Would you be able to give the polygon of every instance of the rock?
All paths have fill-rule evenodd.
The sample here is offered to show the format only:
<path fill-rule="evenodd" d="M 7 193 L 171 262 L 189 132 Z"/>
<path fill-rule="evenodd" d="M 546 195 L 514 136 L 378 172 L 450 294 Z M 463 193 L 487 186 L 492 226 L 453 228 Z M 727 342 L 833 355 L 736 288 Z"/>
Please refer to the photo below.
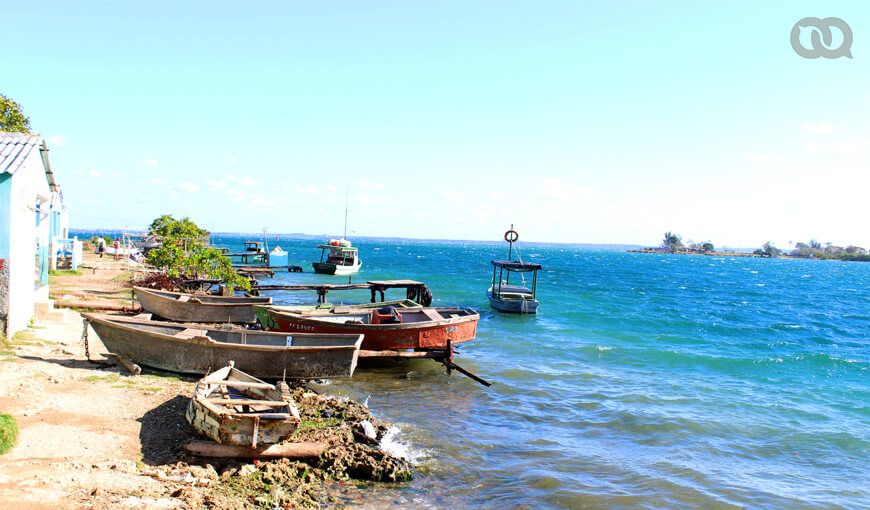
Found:
<path fill-rule="evenodd" d="M 257 468 L 252 464 L 244 464 L 238 472 L 239 476 L 248 476 L 256 472 Z"/>
<path fill-rule="evenodd" d="M 373 441 L 377 439 L 377 435 L 374 427 L 371 422 L 367 420 L 362 420 L 359 424 L 362 430 L 364 436 L 368 439 Z"/>

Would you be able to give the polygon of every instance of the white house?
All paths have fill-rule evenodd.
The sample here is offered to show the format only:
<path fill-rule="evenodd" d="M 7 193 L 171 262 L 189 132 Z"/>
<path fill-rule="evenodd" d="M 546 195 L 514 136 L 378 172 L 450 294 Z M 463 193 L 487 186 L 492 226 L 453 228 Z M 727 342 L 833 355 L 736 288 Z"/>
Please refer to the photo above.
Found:
<path fill-rule="evenodd" d="M 49 164 L 48 149 L 40 134 L 0 132 L 0 331 L 8 336 L 28 326 L 37 302 L 48 302 L 48 290 L 49 252 L 53 239 L 67 237 L 68 215 L 60 189 Z"/>

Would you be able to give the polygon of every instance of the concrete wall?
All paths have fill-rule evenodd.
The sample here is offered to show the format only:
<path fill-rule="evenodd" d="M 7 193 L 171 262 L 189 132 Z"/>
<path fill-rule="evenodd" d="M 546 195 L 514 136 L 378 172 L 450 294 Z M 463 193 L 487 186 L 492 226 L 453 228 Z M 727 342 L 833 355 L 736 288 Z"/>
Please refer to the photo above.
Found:
<path fill-rule="evenodd" d="M 4 209 L 8 207 L 9 226 L 8 233 L 8 255 L 6 264 L 8 271 L 8 305 L 6 329 L 9 336 L 26 327 L 34 314 L 34 305 L 38 294 L 43 295 L 45 290 L 37 288 L 37 237 L 41 237 L 41 243 L 47 247 L 49 240 L 49 220 L 47 208 L 50 194 L 44 168 L 38 151 L 33 151 L 22 166 L 12 175 L 9 202 L 2 205 Z M 45 203 L 46 208 L 41 225 L 37 229 L 35 209 L 39 202 Z"/>

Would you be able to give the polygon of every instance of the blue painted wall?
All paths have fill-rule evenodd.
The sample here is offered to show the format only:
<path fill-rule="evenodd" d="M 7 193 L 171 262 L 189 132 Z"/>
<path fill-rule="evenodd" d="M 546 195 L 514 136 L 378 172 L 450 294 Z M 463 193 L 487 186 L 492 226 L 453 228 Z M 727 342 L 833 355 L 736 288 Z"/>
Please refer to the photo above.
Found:
<path fill-rule="evenodd" d="M 11 184 L 12 174 L 5 173 L 0 173 L 0 259 L 8 259 L 9 255 L 10 231 Z"/>

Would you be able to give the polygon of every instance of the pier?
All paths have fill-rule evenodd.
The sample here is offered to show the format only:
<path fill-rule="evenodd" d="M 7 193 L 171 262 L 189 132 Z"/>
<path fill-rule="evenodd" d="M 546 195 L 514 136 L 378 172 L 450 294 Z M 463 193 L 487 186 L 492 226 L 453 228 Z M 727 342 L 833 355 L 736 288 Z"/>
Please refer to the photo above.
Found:
<path fill-rule="evenodd" d="M 369 289 L 371 293 L 371 302 L 373 303 L 385 301 L 385 292 L 390 289 L 406 289 L 406 298 L 411 299 L 424 306 L 429 306 L 432 301 L 432 295 L 425 283 L 413 280 L 374 280 L 363 283 L 333 284 L 274 285 L 253 285 L 251 292 L 254 296 L 264 291 L 315 291 L 318 296 L 318 303 L 327 303 L 327 294 L 332 291 Z"/>

